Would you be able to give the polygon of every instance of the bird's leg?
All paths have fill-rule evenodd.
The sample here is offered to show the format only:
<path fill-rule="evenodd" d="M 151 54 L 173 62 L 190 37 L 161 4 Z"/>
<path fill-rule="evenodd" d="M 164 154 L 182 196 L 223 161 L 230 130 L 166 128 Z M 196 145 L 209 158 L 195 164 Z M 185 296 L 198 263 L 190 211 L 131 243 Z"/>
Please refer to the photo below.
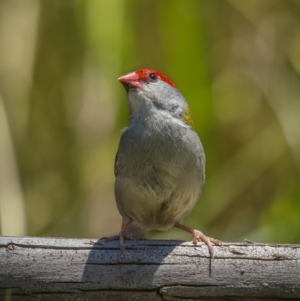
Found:
<path fill-rule="evenodd" d="M 131 218 L 126 224 L 123 224 L 122 222 L 121 230 L 119 234 L 120 249 L 122 250 L 126 249 L 125 248 L 124 240 L 127 239 L 128 239 L 132 240 L 132 236 L 131 238 L 126 232 L 129 226 L 133 221 Z"/>
<path fill-rule="evenodd" d="M 175 223 L 174 227 L 185 230 L 186 231 L 193 234 L 194 235 L 193 242 L 195 245 L 199 242 L 201 241 L 205 243 L 207 245 L 211 258 L 214 258 L 213 254 L 213 250 L 212 243 L 219 246 L 222 245 L 221 241 L 218 240 L 210 237 L 205 236 L 201 231 L 188 227 L 177 222 L 178 223 Z"/>
<path fill-rule="evenodd" d="M 121 228 L 121 230 L 124 230 L 125 229 L 126 231 L 129 226 L 129 225 L 134 221 L 130 218 L 128 222 L 125 224 L 122 223 Z"/>

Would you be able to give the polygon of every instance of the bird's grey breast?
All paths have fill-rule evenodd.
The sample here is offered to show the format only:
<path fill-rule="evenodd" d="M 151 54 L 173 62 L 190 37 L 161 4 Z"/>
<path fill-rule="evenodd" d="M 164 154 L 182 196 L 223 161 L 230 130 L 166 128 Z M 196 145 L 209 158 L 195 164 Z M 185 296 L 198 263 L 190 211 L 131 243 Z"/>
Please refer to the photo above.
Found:
<path fill-rule="evenodd" d="M 189 128 L 173 123 L 169 124 L 165 120 L 151 124 L 134 124 L 127 128 L 123 134 L 120 142 L 118 154 L 119 154 L 118 163 L 120 172 L 124 171 L 129 176 L 144 175 L 162 172 L 167 172 L 172 174 L 178 176 L 183 172 L 187 173 L 199 170 L 199 173 L 204 172 L 205 157 L 202 145 L 195 131 Z"/>

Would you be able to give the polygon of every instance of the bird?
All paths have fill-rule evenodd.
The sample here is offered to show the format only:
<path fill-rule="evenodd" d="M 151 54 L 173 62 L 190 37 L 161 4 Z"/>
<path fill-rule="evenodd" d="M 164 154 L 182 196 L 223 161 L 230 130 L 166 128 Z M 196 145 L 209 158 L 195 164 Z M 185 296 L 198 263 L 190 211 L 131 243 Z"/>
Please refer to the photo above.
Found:
<path fill-rule="evenodd" d="M 115 185 L 114 189 L 117 207 L 122 218 L 121 232 L 116 236 L 119 240 L 121 250 L 125 249 L 124 239 L 143 239 L 150 230 L 159 230 L 164 231 L 174 227 L 182 229 L 193 234 L 193 243 L 204 242 L 207 246 L 211 258 L 213 258 L 213 244 L 220 246 L 222 241 L 206 236 L 201 231 L 182 225 L 182 220 L 189 214 L 196 204 L 202 192 L 205 179 L 205 153 L 201 142 L 195 130 L 190 109 L 187 102 L 175 85 L 168 77 L 153 69 L 140 69 L 121 76 L 117 80 L 124 86 L 127 96 L 127 101 L 130 117 L 129 126 L 123 129 L 115 159 Z"/>

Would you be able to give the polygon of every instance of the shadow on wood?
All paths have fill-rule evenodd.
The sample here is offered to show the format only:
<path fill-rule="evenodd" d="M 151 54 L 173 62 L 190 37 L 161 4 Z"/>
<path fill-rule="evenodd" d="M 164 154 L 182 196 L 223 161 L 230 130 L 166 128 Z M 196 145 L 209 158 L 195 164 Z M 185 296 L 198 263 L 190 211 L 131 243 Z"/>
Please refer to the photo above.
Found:
<path fill-rule="evenodd" d="M 158 293 L 155 276 L 158 270 L 163 264 L 166 257 L 172 252 L 174 248 L 183 242 L 173 241 L 172 243 L 161 241 L 156 242 L 144 240 L 136 241 L 125 241 L 126 249 L 121 251 L 117 240 L 107 242 L 103 240 L 99 239 L 93 246 L 90 252 L 83 272 L 82 281 L 89 284 L 85 292 L 93 293 L 98 292 L 95 296 L 95 300 L 99 300 L 99 292 L 101 295 L 102 300 L 162 300 Z M 148 241 L 151 245 L 150 249 Z"/>

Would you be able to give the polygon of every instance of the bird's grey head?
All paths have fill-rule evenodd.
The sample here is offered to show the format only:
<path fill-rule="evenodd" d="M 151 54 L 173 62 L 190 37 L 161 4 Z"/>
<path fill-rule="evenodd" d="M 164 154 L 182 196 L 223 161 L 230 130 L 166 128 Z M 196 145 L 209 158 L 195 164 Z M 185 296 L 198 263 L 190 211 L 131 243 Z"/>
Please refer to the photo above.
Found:
<path fill-rule="evenodd" d="M 158 110 L 172 115 L 177 118 L 183 118 L 188 109 L 188 105 L 181 93 L 177 89 L 173 82 L 164 75 L 157 71 L 152 69 L 141 69 L 122 76 L 118 79 L 123 85 L 127 93 L 128 104 L 131 117 L 131 119 L 139 118 L 143 118 Z"/>

